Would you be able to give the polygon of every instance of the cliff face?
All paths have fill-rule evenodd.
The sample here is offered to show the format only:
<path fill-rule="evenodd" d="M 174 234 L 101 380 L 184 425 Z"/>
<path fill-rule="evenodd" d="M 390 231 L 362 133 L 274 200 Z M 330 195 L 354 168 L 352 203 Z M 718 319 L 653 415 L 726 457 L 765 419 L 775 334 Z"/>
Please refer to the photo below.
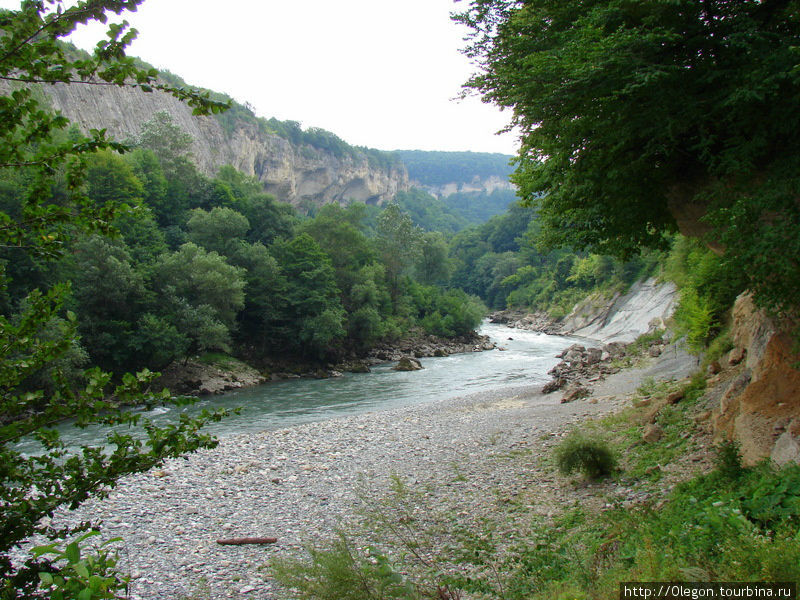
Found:
<path fill-rule="evenodd" d="M 600 295 L 594 295 L 577 304 L 563 322 L 561 331 L 566 334 L 601 340 L 606 343 L 615 342 L 629 343 L 635 340 L 638 336 L 656 329 L 665 329 L 666 321 L 673 315 L 677 302 L 677 289 L 673 283 L 658 283 L 654 278 L 634 283 L 626 294 L 617 294 L 610 299 Z"/>
<path fill-rule="evenodd" d="M 412 185 L 424 190 L 430 194 L 439 198 L 445 198 L 457 193 L 477 193 L 477 192 L 489 194 L 497 190 L 514 190 L 515 187 L 508 179 L 497 176 L 492 176 L 485 178 L 476 177 L 469 182 L 452 182 L 440 185 L 426 185 L 412 180 Z"/>
<path fill-rule="evenodd" d="M 42 88 L 52 99 L 53 107 L 83 128 L 105 128 L 111 136 L 120 140 L 138 133 L 142 124 L 161 111 L 169 113 L 176 124 L 194 139 L 193 154 L 199 169 L 208 174 L 214 174 L 221 165 L 230 164 L 239 170 L 262 181 L 266 191 L 276 196 L 278 200 L 301 206 L 357 202 L 380 204 L 390 199 L 399 191 L 409 189 L 408 175 L 404 167 L 374 167 L 364 154 L 338 156 L 307 145 L 295 146 L 282 137 L 261 131 L 255 123 L 239 122 L 229 134 L 215 117 L 194 117 L 189 107 L 163 92 L 144 93 L 126 88 L 73 85 L 55 85 Z"/>
<path fill-rule="evenodd" d="M 736 440 L 740 445 L 744 460 L 751 464 L 770 456 L 777 464 L 800 463 L 800 371 L 796 368 L 800 360 L 790 334 L 762 311 L 756 308 L 749 293 L 738 298 L 733 310 L 732 337 L 736 347 L 721 362 L 722 373 L 716 390 L 719 400 L 713 409 L 712 424 L 718 438 Z"/>

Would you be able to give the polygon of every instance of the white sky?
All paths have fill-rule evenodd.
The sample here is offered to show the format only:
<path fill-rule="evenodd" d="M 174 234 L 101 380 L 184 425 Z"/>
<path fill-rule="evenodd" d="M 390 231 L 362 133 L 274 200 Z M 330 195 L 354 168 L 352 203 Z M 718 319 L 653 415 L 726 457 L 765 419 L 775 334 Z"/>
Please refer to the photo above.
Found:
<path fill-rule="evenodd" d="M 465 8 L 466 2 L 456 3 L 451 0 L 190 0 L 147 0 L 138 11 L 125 17 L 140 33 L 128 52 L 160 68 L 171 70 L 191 84 L 226 93 L 240 102 L 250 102 L 259 116 L 300 121 L 304 127 L 315 126 L 330 130 L 349 143 L 384 149 L 466 150 L 515 154 L 515 134 L 494 135 L 508 123 L 509 115 L 473 97 L 463 101 L 454 100 L 473 69 L 461 52 L 465 30 L 450 20 L 449 12 Z M 97 30 L 83 33 L 72 41 L 89 50 L 99 38 Z M 19 1 L 0 0 L 2 7 L 17 8 Z"/>

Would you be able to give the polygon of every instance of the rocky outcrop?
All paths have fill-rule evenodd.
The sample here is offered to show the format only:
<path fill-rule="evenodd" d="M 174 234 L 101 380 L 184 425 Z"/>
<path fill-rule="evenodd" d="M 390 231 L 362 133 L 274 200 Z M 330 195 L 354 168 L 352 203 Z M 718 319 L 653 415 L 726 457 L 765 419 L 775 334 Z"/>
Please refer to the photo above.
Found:
<path fill-rule="evenodd" d="M 430 194 L 438 198 L 445 198 L 457 193 L 479 193 L 490 194 L 498 190 L 516 190 L 515 186 L 506 178 L 494 175 L 488 177 L 482 178 L 476 175 L 470 182 L 454 182 L 438 185 L 425 185 L 417 181 L 412 181 L 413 186 L 424 190 Z"/>
<path fill-rule="evenodd" d="M 389 343 L 380 344 L 369 351 L 367 359 L 371 362 L 376 364 L 384 362 L 400 361 L 404 356 L 411 356 L 415 358 L 447 356 L 451 354 L 492 350 L 497 346 L 490 340 L 489 336 L 473 333 L 452 338 L 444 338 L 418 332 L 403 339 Z"/>
<path fill-rule="evenodd" d="M 714 376 L 709 394 L 720 397 L 713 410 L 711 421 L 717 438 L 734 440 L 739 444 L 745 463 L 752 464 L 768 456 L 780 464 L 791 462 L 800 463 L 800 371 L 796 368 L 800 361 L 800 356 L 793 348 L 793 339 L 784 327 L 780 327 L 763 310 L 758 310 L 748 293 L 738 298 L 733 310 L 732 336 L 735 348 L 720 361 L 720 373 Z"/>
<path fill-rule="evenodd" d="M 267 381 L 256 369 L 232 357 L 226 357 L 224 364 L 209 364 L 192 360 L 183 363 L 177 361 L 165 369 L 157 385 L 167 387 L 172 393 L 199 396 L 215 394 L 219 394 L 237 389 L 261 384 Z"/>
<path fill-rule="evenodd" d="M 661 283 L 653 278 L 633 284 L 626 294 L 616 294 L 610 298 L 598 294 L 592 295 L 577 305 L 561 323 L 561 333 L 602 340 L 606 342 L 631 342 L 641 335 L 659 329 L 664 329 L 666 320 L 672 316 L 677 302 L 677 289 L 671 282 Z"/>
<path fill-rule="evenodd" d="M 595 293 L 578 303 L 566 317 L 559 321 L 554 319 L 544 312 L 528 313 L 516 310 L 497 311 L 489 316 L 491 322 L 505 324 L 510 327 L 546 333 L 584 337 L 609 343 L 614 342 L 630 343 L 643 334 L 665 329 L 667 320 L 671 317 L 676 307 L 678 294 L 675 285 L 669 282 L 663 283 L 651 278 L 634 284 L 626 294 L 616 293 L 610 296 L 602 293 Z"/>
<path fill-rule="evenodd" d="M 295 146 L 285 139 L 262 129 L 258 123 L 238 120 L 230 131 L 226 130 L 218 118 L 192 116 L 190 107 L 163 92 L 144 93 L 126 88 L 59 84 L 42 88 L 50 96 L 54 108 L 86 131 L 90 128 L 105 129 L 113 138 L 124 139 L 138 133 L 142 125 L 160 111 L 168 112 L 176 124 L 195 139 L 192 151 L 199 168 L 207 174 L 214 174 L 221 165 L 230 164 L 246 174 L 257 178 L 264 184 L 265 190 L 280 200 L 298 206 L 359 202 L 381 204 L 409 186 L 407 173 L 402 165 L 388 167 L 372 165 L 364 153 L 337 155 L 307 145 Z"/>
<path fill-rule="evenodd" d="M 560 323 L 545 312 L 525 313 L 527 312 L 516 310 L 505 310 L 491 313 L 488 320 L 492 323 L 504 324 L 509 327 L 514 328 L 551 334 L 556 334 L 560 333 L 562 328 Z"/>

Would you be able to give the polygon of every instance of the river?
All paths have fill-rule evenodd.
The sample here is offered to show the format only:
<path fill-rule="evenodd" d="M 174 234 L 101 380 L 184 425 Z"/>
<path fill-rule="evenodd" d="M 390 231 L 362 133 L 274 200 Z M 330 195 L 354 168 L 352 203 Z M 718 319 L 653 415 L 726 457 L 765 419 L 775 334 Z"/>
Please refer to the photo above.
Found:
<path fill-rule="evenodd" d="M 395 408 L 508 387 L 542 385 L 550 379 L 547 373 L 559 360 L 554 356 L 573 343 L 575 339 L 508 328 L 502 325 L 484 323 L 480 330 L 504 349 L 421 359 L 424 370 L 408 372 L 394 371 L 391 363 L 374 367 L 370 373 L 346 373 L 341 377 L 325 379 L 292 379 L 273 382 L 220 395 L 203 397 L 189 408 L 160 407 L 144 414 L 158 425 L 174 422 L 180 411 L 196 413 L 203 409 L 240 408 L 240 413 L 208 426 L 205 430 L 222 438 L 229 435 L 280 428 L 342 416 Z M 100 429 L 92 427 L 82 430 L 64 427 L 61 433 L 70 445 L 101 443 Z M 34 448 L 19 448 L 30 452 Z"/>

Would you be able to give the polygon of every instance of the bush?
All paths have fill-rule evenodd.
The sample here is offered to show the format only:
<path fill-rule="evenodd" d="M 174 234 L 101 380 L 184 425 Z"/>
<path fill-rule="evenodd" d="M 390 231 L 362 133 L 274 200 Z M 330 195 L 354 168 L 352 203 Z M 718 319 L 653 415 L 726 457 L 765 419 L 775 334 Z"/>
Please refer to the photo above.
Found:
<path fill-rule="evenodd" d="M 297 593 L 300 598 L 308 599 L 335 598 L 339 600 L 416 600 L 422 597 L 414 585 L 394 569 L 387 557 L 370 548 L 364 553 L 355 548 L 345 534 L 340 533 L 339 537 L 331 541 L 330 546 L 323 548 L 308 548 L 309 559 L 278 558 L 271 561 L 272 574 L 278 582 Z"/>
<path fill-rule="evenodd" d="M 616 459 L 612 451 L 604 441 L 591 437 L 587 437 L 579 432 L 573 432 L 555 449 L 555 459 L 559 472 L 566 476 L 578 470 L 590 479 L 599 479 L 610 475 L 616 467 Z"/>

